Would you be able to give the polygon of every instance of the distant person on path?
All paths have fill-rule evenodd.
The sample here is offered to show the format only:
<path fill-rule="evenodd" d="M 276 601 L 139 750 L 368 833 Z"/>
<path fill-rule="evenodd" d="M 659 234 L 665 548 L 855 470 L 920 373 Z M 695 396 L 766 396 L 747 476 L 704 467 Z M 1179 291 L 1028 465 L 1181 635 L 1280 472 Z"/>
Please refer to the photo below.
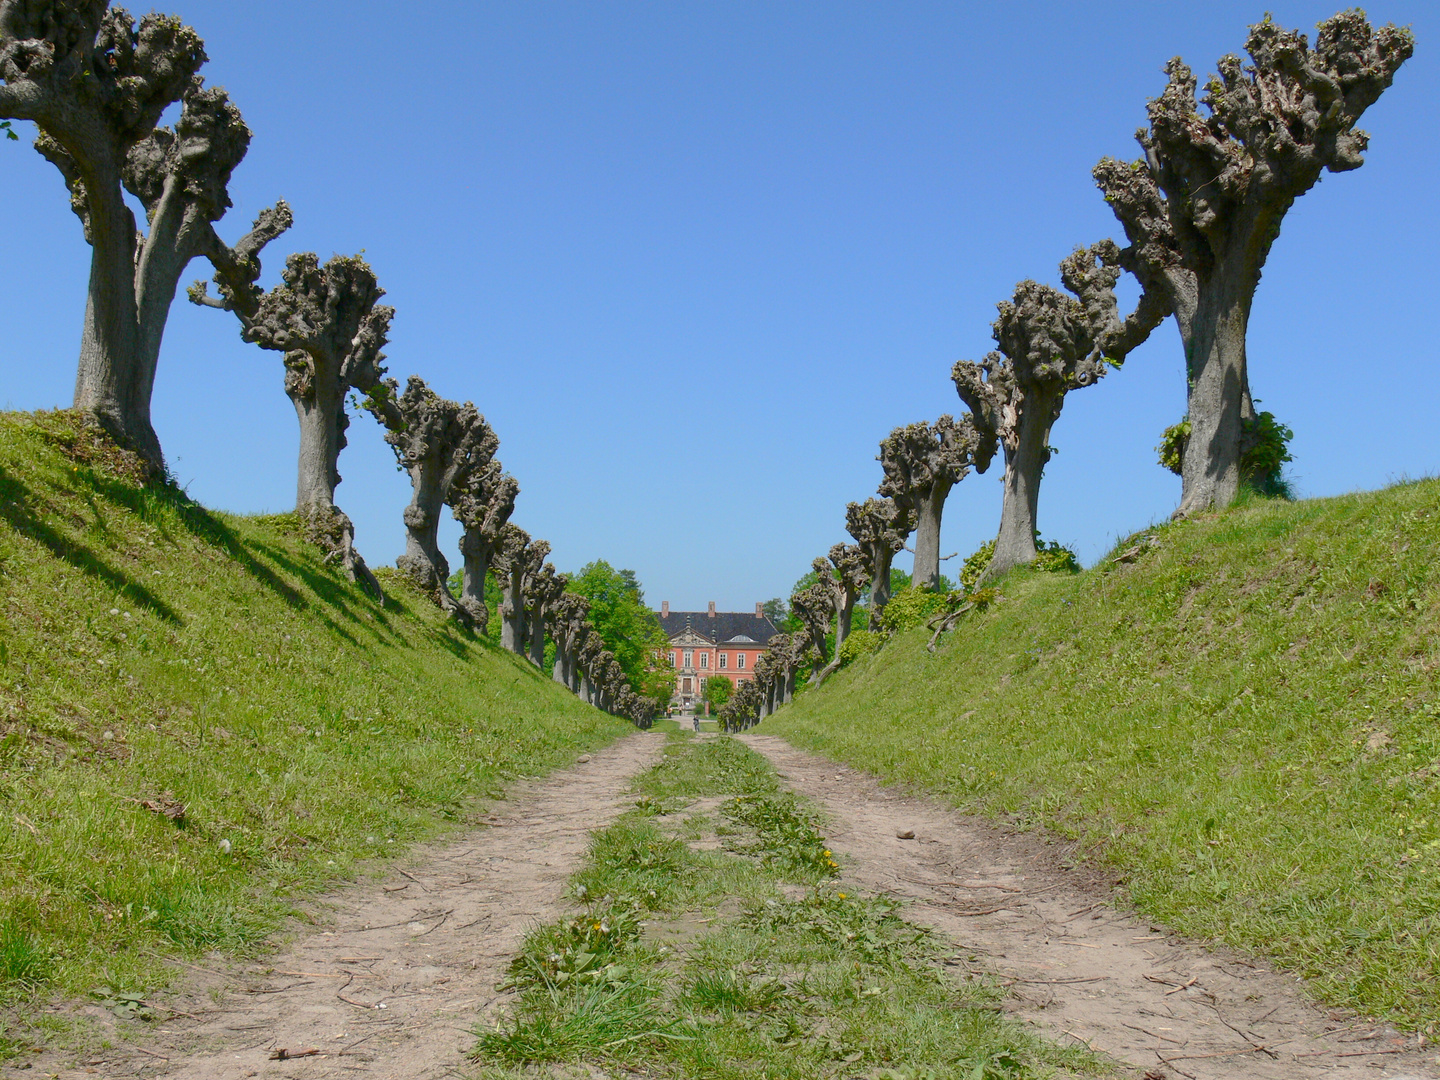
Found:
<path fill-rule="evenodd" d="M 700 721 L 699 714 L 697 713 L 692 716 L 693 724 L 693 729 L 695 733 L 700 733 Z"/>

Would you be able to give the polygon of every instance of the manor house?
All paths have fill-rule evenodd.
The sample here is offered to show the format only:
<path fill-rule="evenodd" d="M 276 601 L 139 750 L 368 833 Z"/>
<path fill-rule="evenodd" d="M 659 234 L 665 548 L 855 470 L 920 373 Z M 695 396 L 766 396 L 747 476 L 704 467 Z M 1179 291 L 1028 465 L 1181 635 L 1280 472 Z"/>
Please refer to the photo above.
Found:
<path fill-rule="evenodd" d="M 662 604 L 659 616 L 661 625 L 670 642 L 670 657 L 676 672 L 676 685 L 672 701 L 686 707 L 700 697 L 705 678 L 725 676 L 737 685 L 746 681 L 756 662 L 779 631 L 763 611 L 763 606 L 757 603 L 753 613 L 717 612 L 713 600 L 705 612 L 672 611 L 667 600 Z"/>

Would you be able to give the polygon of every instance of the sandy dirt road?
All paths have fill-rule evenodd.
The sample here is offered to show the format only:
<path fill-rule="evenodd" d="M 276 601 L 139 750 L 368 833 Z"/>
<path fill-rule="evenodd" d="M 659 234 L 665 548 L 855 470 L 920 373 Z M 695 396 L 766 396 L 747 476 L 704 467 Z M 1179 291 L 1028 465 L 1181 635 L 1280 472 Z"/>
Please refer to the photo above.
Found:
<path fill-rule="evenodd" d="M 190 966 L 181 995 L 164 1002 L 181 1013 L 80 1062 L 32 1061 L 26 1071 L 2 1070 L 6 1077 L 161 1077 L 185 1080 L 368 1078 L 375 1080 L 422 1080 L 461 1075 L 476 1023 L 489 1021 L 506 996 L 495 989 L 530 926 L 559 916 L 564 885 L 587 849 L 590 832 L 611 822 L 628 805 L 624 793 L 629 778 L 658 761 L 665 736 L 636 733 L 588 757 L 574 767 L 513 788 L 481 827 L 446 843 L 421 849 L 386 878 L 352 885 L 312 906 L 324 929 L 308 931 L 262 964 L 219 971 Z M 317 1053 L 272 1061 L 277 1051 Z"/>
<path fill-rule="evenodd" d="M 863 887 L 911 901 L 905 917 L 934 928 L 956 943 L 969 966 L 1001 974 L 1017 996 L 1017 1012 L 1056 1038 L 1082 1041 L 1150 1077 L 1226 1078 L 1247 1077 L 1274 1080 L 1440 1078 L 1438 1050 L 1382 1026 L 1320 1008 L 1304 998 L 1295 979 L 1250 958 L 1188 943 L 1112 906 L 1114 880 L 1102 870 L 1072 864 L 1066 847 L 1032 833 L 1018 833 L 880 785 L 872 776 L 798 750 L 777 737 L 749 732 L 742 740 L 771 760 L 791 787 L 824 806 L 832 822 L 827 839 L 843 860 L 843 876 Z"/>

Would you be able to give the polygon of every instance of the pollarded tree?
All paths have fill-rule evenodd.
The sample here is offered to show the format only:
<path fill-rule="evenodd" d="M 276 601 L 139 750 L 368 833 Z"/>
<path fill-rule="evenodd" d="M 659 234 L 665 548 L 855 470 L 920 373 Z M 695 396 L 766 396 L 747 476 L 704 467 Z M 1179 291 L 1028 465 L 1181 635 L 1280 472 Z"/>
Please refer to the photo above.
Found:
<path fill-rule="evenodd" d="M 579 680 L 578 695 L 589 704 L 595 704 L 597 692 L 594 674 L 599 656 L 605 649 L 603 637 L 591 627 L 587 627 L 580 639 L 576 651 L 576 668 Z"/>
<path fill-rule="evenodd" d="M 841 660 L 840 651 L 849 634 L 851 617 L 856 602 L 871 578 L 865 554 L 858 545 L 835 544 L 828 553 L 828 559 L 816 559 L 813 564 L 818 580 L 818 585 L 829 592 L 829 602 L 836 616 L 834 656 L 818 675 L 817 684 L 839 667 Z"/>
<path fill-rule="evenodd" d="M 214 225 L 231 205 L 227 189 L 231 174 L 247 151 L 251 133 L 223 91 L 203 88 L 198 72 L 207 58 L 200 37 L 176 18 L 152 13 L 138 20 L 101 0 L 0 0 L 0 119 L 34 121 L 40 133 L 35 146 L 63 175 L 92 256 L 74 403 L 118 439 L 136 449 L 158 475 L 164 472 L 163 452 L 149 417 L 154 378 L 168 313 L 185 266 L 211 242 Z M 123 193 L 136 197 L 146 212 L 150 234 L 141 234 Z M 166 109 L 178 102 L 183 105 L 174 130 L 156 126 Z"/>
<path fill-rule="evenodd" d="M 507 650 L 523 656 L 526 645 L 524 588 L 527 575 L 542 564 L 549 551 L 549 545 L 543 541 L 544 549 L 537 562 L 530 536 L 525 530 L 512 523 L 507 523 L 501 530 L 499 543 L 494 550 L 491 565 L 501 592 L 501 646 Z"/>
<path fill-rule="evenodd" d="M 802 662 L 803 647 L 795 635 L 782 634 L 772 638 L 768 644 L 767 652 L 778 678 L 776 709 L 793 701 L 795 687 L 795 679 Z"/>
<path fill-rule="evenodd" d="M 905 543 L 913 528 L 913 516 L 890 498 L 882 499 L 869 498 L 863 504 L 851 502 L 847 507 L 847 530 L 863 552 L 871 582 L 869 625 L 870 630 L 880 630 L 880 617 L 891 595 L 890 579 L 893 557 L 905 547 Z"/>
<path fill-rule="evenodd" d="M 384 294 L 371 267 L 360 257 L 334 256 L 322 266 L 313 252 L 290 255 L 280 285 L 264 294 L 237 269 L 259 273 L 258 257 L 243 261 L 232 248 L 216 261 L 220 298 L 211 298 L 203 281 L 190 288 L 192 302 L 233 311 L 241 323 L 243 339 L 284 356 L 285 390 L 295 409 L 300 430 L 296 510 L 312 536 L 341 555 L 353 579 L 359 576 L 374 585 L 374 580 L 353 548 L 353 524 L 334 504 L 334 492 L 341 480 L 337 460 L 346 443 L 346 394 L 353 388 L 367 394 L 376 389 L 385 373 L 383 352 L 395 309 L 377 303 Z"/>
<path fill-rule="evenodd" d="M 402 395 L 395 379 L 387 379 L 372 388 L 363 405 L 386 427 L 385 440 L 392 448 L 401 467 L 411 476 L 412 500 L 403 513 L 407 532 L 405 553 L 396 560 L 397 567 L 408 574 L 446 613 L 467 624 L 470 616 L 448 590 L 449 565 L 438 544 L 438 528 L 441 511 L 454 492 L 464 487 L 468 476 L 489 464 L 498 448 L 498 437 L 471 402 L 462 404 L 440 397 L 417 376 L 411 376 Z"/>
<path fill-rule="evenodd" d="M 981 439 L 969 416 L 956 420 L 945 414 L 933 424 L 921 422 L 894 429 L 880 445 L 879 459 L 885 474 L 878 493 L 894 500 L 896 505 L 914 517 L 916 532 L 913 582 L 919 587 L 938 588 L 940 573 L 939 541 L 944 504 L 952 487 L 966 476 L 971 468 L 985 473 L 993 454 L 993 443 Z"/>
<path fill-rule="evenodd" d="M 810 679 L 812 683 L 817 681 L 819 669 L 824 667 L 829 657 L 827 635 L 831 621 L 835 616 L 834 596 L 831 590 L 823 584 L 817 583 L 793 594 L 790 601 L 792 615 L 799 620 L 806 634 L 806 642 L 818 657 L 816 668 Z"/>
<path fill-rule="evenodd" d="M 550 617 L 551 606 L 564 594 L 569 580 L 566 574 L 557 574 L 553 565 L 546 562 L 525 584 L 526 596 L 528 602 L 527 625 L 529 633 L 529 659 L 538 667 L 544 667 L 545 634 L 547 623 L 553 621 Z"/>
<path fill-rule="evenodd" d="M 518 481 L 505 472 L 500 462 L 493 459 L 484 466 L 470 471 L 456 482 L 449 497 L 453 515 L 464 528 L 460 544 L 463 566 L 460 604 L 468 613 L 478 631 L 482 634 L 487 632 L 490 614 L 485 596 L 485 584 L 494 554 L 500 544 L 504 528 L 513 512 L 519 491 Z"/>
<path fill-rule="evenodd" d="M 986 579 L 1034 560 L 1038 496 L 1043 469 L 1050 456 L 1049 436 L 1069 391 L 1097 383 L 1110 365 L 1119 366 L 1168 313 L 1157 294 L 1146 290 L 1131 315 L 1121 320 L 1114 288 L 1120 274 L 1117 247 L 1107 240 L 1086 249 L 1078 249 L 1060 264 L 1062 282 L 1073 296 L 1034 281 L 1020 282 L 1011 301 L 1001 303 L 992 334 L 1000 348 L 980 362 L 958 361 L 951 372 L 958 393 L 972 411 L 974 425 L 986 445 L 1002 447 L 1005 461 L 1004 496 L 1000 527 Z"/>
<path fill-rule="evenodd" d="M 1121 260 L 1148 290 L 1163 293 L 1176 318 L 1185 351 L 1190 438 L 1182 465 L 1181 515 L 1227 506 L 1239 491 L 1244 430 L 1253 420 L 1245 345 L 1250 306 L 1271 246 L 1291 205 L 1320 179 L 1322 171 L 1343 172 L 1361 167 L 1369 136 L 1354 124 L 1391 84 L 1396 71 L 1414 52 L 1411 31 L 1389 25 L 1374 31 L 1359 8 L 1321 22 L 1313 50 L 1304 34 L 1279 28 L 1269 17 L 1250 28 L 1246 44 L 1250 67 L 1234 54 L 1222 57 L 1197 109 L 1197 79 L 1180 57 L 1168 62 L 1166 91 L 1148 103 L 1149 129 L 1137 132 L 1144 158 L 1129 164 L 1106 158 L 1095 167 L 1094 178 L 1131 241 Z"/>
<path fill-rule="evenodd" d="M 588 618 L 589 602 L 582 596 L 569 592 L 562 592 L 547 609 L 552 635 L 555 645 L 555 659 L 552 678 L 573 691 L 578 692 L 577 649 L 583 634 L 589 629 Z"/>

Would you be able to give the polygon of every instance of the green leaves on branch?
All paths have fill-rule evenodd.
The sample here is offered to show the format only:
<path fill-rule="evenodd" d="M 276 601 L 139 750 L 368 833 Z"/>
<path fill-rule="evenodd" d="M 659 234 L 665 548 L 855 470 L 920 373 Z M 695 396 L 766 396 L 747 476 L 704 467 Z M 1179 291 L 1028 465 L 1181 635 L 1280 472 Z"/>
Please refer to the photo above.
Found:
<path fill-rule="evenodd" d="M 0 130 L 8 140 L 15 141 L 19 141 L 19 137 L 13 130 L 10 121 L 0 121 Z"/>
<path fill-rule="evenodd" d="M 1293 460 L 1287 445 L 1293 438 L 1293 430 L 1277 421 L 1272 412 L 1266 411 L 1242 422 L 1240 466 L 1243 482 L 1257 492 L 1269 496 L 1291 498 L 1289 487 L 1282 475 L 1283 465 Z M 1156 448 L 1159 464 L 1176 475 L 1182 475 L 1184 457 L 1191 433 L 1191 423 L 1188 416 L 1164 430 L 1161 442 Z"/>

